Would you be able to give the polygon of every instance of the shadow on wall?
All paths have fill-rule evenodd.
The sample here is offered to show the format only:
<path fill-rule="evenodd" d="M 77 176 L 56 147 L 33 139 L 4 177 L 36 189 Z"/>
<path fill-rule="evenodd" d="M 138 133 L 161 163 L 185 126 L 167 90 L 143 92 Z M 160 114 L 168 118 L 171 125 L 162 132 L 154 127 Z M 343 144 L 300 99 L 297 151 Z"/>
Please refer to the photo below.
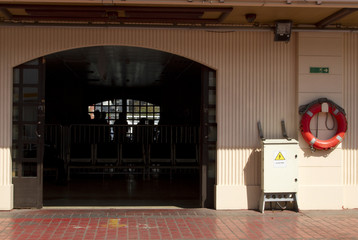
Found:
<path fill-rule="evenodd" d="M 259 203 L 261 191 L 261 149 L 257 148 L 259 149 L 253 149 L 248 159 L 244 168 L 244 184 L 246 188 L 247 194 L 247 199 L 248 209 L 253 209 L 257 210 L 259 206 Z"/>

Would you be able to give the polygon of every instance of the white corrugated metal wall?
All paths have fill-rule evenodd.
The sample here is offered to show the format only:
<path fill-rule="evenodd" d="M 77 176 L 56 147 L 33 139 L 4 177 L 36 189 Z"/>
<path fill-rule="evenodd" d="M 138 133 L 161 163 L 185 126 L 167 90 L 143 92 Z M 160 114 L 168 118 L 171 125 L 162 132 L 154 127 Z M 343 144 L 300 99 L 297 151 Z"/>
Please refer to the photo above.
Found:
<path fill-rule="evenodd" d="M 11 181 L 9 148 L 11 144 L 10 132 L 11 126 L 12 85 L 11 78 L 12 67 L 34 58 L 55 52 L 80 47 L 100 45 L 122 45 L 144 47 L 174 53 L 194 60 L 217 70 L 217 111 L 218 135 L 217 186 L 254 186 L 259 188 L 260 182 L 260 142 L 257 129 L 257 121 L 261 121 L 264 132 L 265 138 L 281 138 L 281 128 L 280 121 L 285 120 L 289 136 L 297 139 L 298 129 L 296 66 L 296 40 L 294 35 L 289 43 L 274 42 L 272 32 L 238 32 L 173 29 L 135 29 L 103 28 L 27 27 L 0 27 L 0 109 L 2 113 L 0 125 L 2 133 L 0 137 L 1 157 L 1 175 L 0 184 L 8 185 Z M 353 106 L 357 101 L 357 92 L 356 71 L 352 70 L 356 65 L 358 52 L 348 50 L 356 48 L 357 40 L 354 34 L 346 34 L 346 49 L 345 59 L 349 62 L 351 67 L 347 67 L 345 76 L 345 105 L 349 113 L 350 131 L 357 132 L 357 126 L 353 124 L 358 112 Z M 357 154 L 357 137 L 349 133 L 344 143 L 345 153 L 344 164 L 344 184 L 357 184 L 357 166 L 355 162 Z M 234 206 L 228 206 L 228 208 L 246 208 L 248 203 L 240 203 L 240 196 Z"/>
<path fill-rule="evenodd" d="M 358 34 L 354 33 L 346 33 L 344 36 L 344 65 L 343 98 L 345 109 L 347 113 L 348 128 L 347 135 L 343 143 L 344 154 L 343 165 L 343 183 L 346 185 L 358 185 L 358 162 L 357 164 L 358 156 L 358 106 Z"/>

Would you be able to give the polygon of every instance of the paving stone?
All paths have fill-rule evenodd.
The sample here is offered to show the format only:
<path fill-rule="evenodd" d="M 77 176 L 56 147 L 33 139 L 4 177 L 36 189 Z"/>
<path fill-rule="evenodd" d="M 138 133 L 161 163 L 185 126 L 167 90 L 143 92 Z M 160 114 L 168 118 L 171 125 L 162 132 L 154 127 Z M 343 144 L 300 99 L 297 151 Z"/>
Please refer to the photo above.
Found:
<path fill-rule="evenodd" d="M 233 211 L 219 211 L 208 209 L 144 209 L 140 210 L 122 209 L 80 209 L 43 209 L 37 210 L 29 209 L 23 210 L 0 211 L 0 239 L 22 240 L 61 239 L 75 240 L 80 239 L 184 239 L 197 239 L 278 239 L 358 239 L 358 210 L 320 211 L 302 211 L 298 213 L 289 211 L 268 211 L 264 214 L 254 211 L 247 210 Z"/>

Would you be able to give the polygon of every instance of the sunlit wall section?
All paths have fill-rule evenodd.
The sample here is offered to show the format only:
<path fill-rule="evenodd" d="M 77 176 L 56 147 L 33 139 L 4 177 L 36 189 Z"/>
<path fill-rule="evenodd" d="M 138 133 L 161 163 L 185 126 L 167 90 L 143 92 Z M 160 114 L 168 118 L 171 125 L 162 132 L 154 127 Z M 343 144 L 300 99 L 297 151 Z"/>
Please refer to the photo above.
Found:
<path fill-rule="evenodd" d="M 288 135 L 293 138 L 297 138 L 297 117 L 295 86 L 295 68 L 296 64 L 295 53 L 296 40 L 294 35 L 290 42 L 274 42 L 272 32 L 252 32 L 250 33 L 238 33 L 237 37 L 222 43 L 228 49 L 225 63 L 219 71 L 219 90 L 218 99 L 220 108 L 218 114 L 219 129 L 218 164 L 216 194 L 216 205 L 217 209 L 250 208 L 257 208 L 260 194 L 260 163 L 261 157 L 260 140 L 257 125 L 257 121 L 261 122 L 265 138 L 282 138 L 281 120 L 285 121 L 288 131 Z"/>
<path fill-rule="evenodd" d="M 357 108 L 358 100 L 358 34 L 346 33 L 344 36 L 344 89 L 343 87 L 344 98 L 343 98 L 345 109 L 347 113 L 348 129 L 343 145 L 343 183 L 345 186 L 345 192 L 344 207 L 349 208 L 357 208 L 358 190 L 358 165 L 357 161 L 358 157 L 358 137 L 357 133 L 358 131 L 358 106 Z"/>

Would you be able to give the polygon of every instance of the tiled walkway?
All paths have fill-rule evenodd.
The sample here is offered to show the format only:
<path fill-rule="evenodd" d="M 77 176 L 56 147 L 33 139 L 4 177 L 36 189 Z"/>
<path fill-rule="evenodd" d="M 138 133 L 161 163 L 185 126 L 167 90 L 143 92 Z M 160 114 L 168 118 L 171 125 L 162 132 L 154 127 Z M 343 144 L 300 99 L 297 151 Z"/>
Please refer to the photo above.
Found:
<path fill-rule="evenodd" d="M 73 210 L 69 209 L 63 210 L 41 209 L 43 210 L 22 210 L 0 211 L 0 240 L 11 239 L 62 239 L 146 239 L 280 239 L 358 239 L 358 210 L 324 211 L 302 211 L 298 213 L 287 211 L 266 211 L 264 215 L 258 212 L 245 210 L 239 211 L 220 211 L 205 209 L 169 209 L 165 210 L 153 209 L 147 210 L 131 209 Z"/>

